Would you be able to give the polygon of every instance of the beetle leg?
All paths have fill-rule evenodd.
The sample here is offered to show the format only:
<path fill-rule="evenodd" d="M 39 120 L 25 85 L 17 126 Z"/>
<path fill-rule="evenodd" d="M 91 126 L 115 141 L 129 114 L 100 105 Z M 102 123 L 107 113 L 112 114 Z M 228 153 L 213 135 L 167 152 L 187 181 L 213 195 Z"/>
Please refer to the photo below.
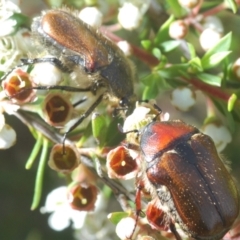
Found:
<path fill-rule="evenodd" d="M 171 222 L 169 225 L 169 227 L 171 231 L 174 235 L 176 239 L 177 240 L 182 240 L 182 238 L 177 231 L 175 225 Z"/>
<path fill-rule="evenodd" d="M 98 105 L 99 105 L 103 98 L 103 94 L 98 97 L 98 98 L 90 107 L 86 112 L 82 114 L 78 120 L 65 132 L 63 136 L 63 142 L 62 140 L 63 146 L 63 155 L 65 152 L 65 141 L 67 137 L 68 134 L 75 129 L 78 125 L 82 123 L 83 120 L 89 116 Z"/>
<path fill-rule="evenodd" d="M 24 58 L 21 59 L 22 65 L 22 66 L 26 65 L 30 65 L 39 63 L 43 63 L 47 62 L 52 64 L 64 72 L 68 73 L 73 72 L 67 68 L 58 58 L 54 57 L 49 57 L 47 58 L 36 58 L 32 59 Z"/>

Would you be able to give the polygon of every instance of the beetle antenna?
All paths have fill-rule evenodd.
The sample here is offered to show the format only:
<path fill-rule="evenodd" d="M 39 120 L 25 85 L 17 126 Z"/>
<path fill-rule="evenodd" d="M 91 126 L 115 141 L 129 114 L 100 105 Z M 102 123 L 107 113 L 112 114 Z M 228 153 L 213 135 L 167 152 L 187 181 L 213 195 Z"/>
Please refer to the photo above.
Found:
<path fill-rule="evenodd" d="M 161 109 L 158 105 L 154 104 L 153 105 L 153 106 L 158 112 L 154 118 L 153 117 L 153 121 L 156 121 L 158 117 L 162 114 L 162 110 Z"/>
<path fill-rule="evenodd" d="M 169 226 L 169 227 L 171 231 L 174 235 L 176 239 L 177 240 L 182 240 L 182 237 L 181 237 L 176 229 L 175 225 L 171 222 Z"/>

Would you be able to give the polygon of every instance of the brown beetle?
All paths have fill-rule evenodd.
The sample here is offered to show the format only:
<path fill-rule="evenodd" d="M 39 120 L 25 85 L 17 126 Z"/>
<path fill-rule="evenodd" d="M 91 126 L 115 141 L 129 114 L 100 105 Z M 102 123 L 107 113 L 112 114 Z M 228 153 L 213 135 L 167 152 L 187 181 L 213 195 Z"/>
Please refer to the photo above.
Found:
<path fill-rule="evenodd" d="M 140 134 L 140 148 L 143 165 L 141 178 L 146 189 L 151 193 L 152 199 L 156 201 L 157 207 L 162 208 L 167 214 L 170 227 L 172 231 L 171 223 L 178 223 L 183 230 L 188 236 L 201 240 L 214 240 L 221 239 L 230 228 L 237 217 L 239 212 L 239 197 L 237 189 L 233 180 L 218 154 L 215 145 L 210 137 L 202 133 L 196 128 L 181 121 L 154 121 L 147 125 Z M 180 235 L 174 233 L 178 240 Z"/>
<path fill-rule="evenodd" d="M 22 64 L 17 67 L 28 65 L 34 65 L 39 63 L 48 62 L 54 65 L 64 72 L 69 73 L 71 77 L 68 85 L 60 85 L 38 86 L 31 87 L 31 89 L 46 90 L 52 89 L 73 92 L 88 92 L 92 93 L 92 98 L 88 108 L 70 128 L 66 131 L 63 140 L 63 144 L 68 133 L 77 127 L 83 120 L 89 116 L 92 112 L 101 102 L 104 98 L 108 98 L 111 102 L 119 104 L 122 110 L 126 110 L 130 111 L 135 101 L 134 89 L 133 84 L 136 74 L 131 63 L 118 46 L 106 38 L 97 30 L 82 21 L 70 11 L 66 9 L 55 9 L 44 12 L 40 17 L 35 17 L 32 26 L 32 32 L 40 51 L 44 51 L 47 57 L 42 57 L 30 59 L 22 59 Z M 2 79 L 6 78 L 11 72 L 8 72 Z M 80 99 L 77 103 L 81 104 L 84 100 Z M 22 89 L 23 92 L 30 89 Z"/>
<path fill-rule="evenodd" d="M 32 26 L 32 31 L 36 38 L 38 43 L 42 44 L 46 47 L 48 54 L 54 55 L 54 58 L 43 58 L 24 60 L 28 64 L 46 61 L 48 61 L 58 66 L 64 71 L 73 72 L 76 78 L 75 85 L 76 91 L 79 86 L 79 91 L 91 91 L 96 92 L 100 88 L 105 88 L 107 94 L 120 100 L 120 105 L 127 106 L 132 105 L 135 99 L 133 87 L 133 80 L 135 77 L 135 73 L 133 70 L 132 65 L 121 50 L 112 42 L 106 38 L 97 30 L 86 24 L 71 12 L 66 10 L 58 10 L 57 9 L 47 11 L 41 16 L 34 19 Z"/>

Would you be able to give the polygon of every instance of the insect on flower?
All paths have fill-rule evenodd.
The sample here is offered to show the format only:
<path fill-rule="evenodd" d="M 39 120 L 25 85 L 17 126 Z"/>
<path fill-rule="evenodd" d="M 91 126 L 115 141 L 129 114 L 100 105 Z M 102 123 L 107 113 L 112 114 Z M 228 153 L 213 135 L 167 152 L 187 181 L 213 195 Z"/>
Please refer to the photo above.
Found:
<path fill-rule="evenodd" d="M 127 134 L 138 133 L 138 144 L 129 142 L 125 145 L 131 150 L 135 150 L 138 154 L 141 164 L 140 172 L 136 176 L 137 189 L 136 198 L 136 209 L 138 218 L 141 211 L 141 196 L 146 190 L 151 196 L 151 203 L 148 207 L 147 212 L 147 217 L 149 221 L 156 229 L 159 223 L 159 230 L 166 229 L 170 229 L 175 236 L 177 240 L 182 239 L 175 227 L 177 223 L 185 234 L 195 239 L 202 240 L 204 239 L 213 240 L 221 239 L 230 229 L 239 214 L 239 195 L 235 183 L 218 154 L 212 139 L 208 136 L 200 132 L 197 128 L 178 120 L 174 121 L 161 121 L 157 120 L 159 113 L 154 117 L 152 121 L 136 130 L 124 132 Z"/>
<path fill-rule="evenodd" d="M 135 75 L 131 62 L 127 59 L 122 51 L 112 42 L 106 38 L 97 30 L 86 24 L 71 12 L 65 9 L 58 10 L 56 9 L 44 12 L 41 16 L 34 18 L 32 25 L 32 33 L 39 47 L 43 47 L 47 57 L 42 57 L 30 59 L 22 59 L 22 66 L 29 65 L 35 65 L 41 63 L 50 63 L 56 66 L 63 72 L 71 74 L 71 81 L 69 85 L 34 86 L 32 89 L 43 89 L 47 90 L 52 89 L 73 92 L 90 92 L 96 98 L 86 111 L 81 115 L 76 123 L 68 129 L 64 136 L 64 141 L 67 134 L 79 125 L 85 118 L 89 116 L 92 112 L 105 97 L 114 102 L 117 101 L 120 107 L 127 110 L 132 106 L 135 99 L 133 86 L 133 82 Z"/>

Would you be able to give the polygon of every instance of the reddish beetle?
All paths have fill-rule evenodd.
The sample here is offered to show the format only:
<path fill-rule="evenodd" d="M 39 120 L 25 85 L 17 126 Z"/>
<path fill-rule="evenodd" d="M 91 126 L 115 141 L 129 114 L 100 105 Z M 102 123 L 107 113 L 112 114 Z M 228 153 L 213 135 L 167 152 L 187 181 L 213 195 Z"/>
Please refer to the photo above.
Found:
<path fill-rule="evenodd" d="M 237 188 L 230 174 L 218 154 L 213 141 L 210 137 L 200 132 L 197 128 L 180 121 L 161 121 L 157 120 L 161 111 L 154 103 L 142 103 L 140 107 L 139 103 L 131 116 L 126 119 L 122 132 L 129 134 L 126 139 L 128 149 L 136 151 L 138 158 L 140 158 L 141 166 L 136 178 L 137 190 L 135 204 L 136 202 L 137 216 L 141 214 L 141 193 L 149 193 L 151 197 L 151 203 L 148 207 L 146 213 L 150 223 L 156 228 L 160 230 L 169 228 L 178 240 L 181 238 L 175 227 L 176 222 L 187 235 L 199 240 L 214 240 L 221 239 L 232 226 L 239 213 L 239 197 Z"/>
<path fill-rule="evenodd" d="M 140 141 L 141 157 L 144 164 L 142 171 L 142 179 L 144 183 L 144 187 L 151 193 L 153 199 L 156 199 L 157 205 L 165 211 L 172 222 L 178 223 L 186 234 L 197 239 L 206 239 L 210 240 L 219 239 L 228 231 L 237 217 L 239 212 L 239 198 L 237 189 L 233 180 L 217 153 L 215 145 L 210 137 L 202 133 L 196 128 L 181 121 L 168 121 L 160 122 L 156 121 L 148 124 L 140 134 Z"/>

